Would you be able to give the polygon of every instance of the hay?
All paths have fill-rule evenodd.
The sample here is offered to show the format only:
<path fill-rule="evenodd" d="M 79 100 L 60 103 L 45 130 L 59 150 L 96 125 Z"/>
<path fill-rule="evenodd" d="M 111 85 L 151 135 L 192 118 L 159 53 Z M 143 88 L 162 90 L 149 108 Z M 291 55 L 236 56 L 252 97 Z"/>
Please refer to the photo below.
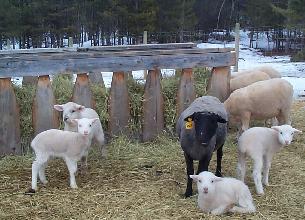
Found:
<path fill-rule="evenodd" d="M 108 159 L 104 160 L 100 159 L 97 151 L 90 151 L 88 172 L 77 176 L 77 183 L 80 188 L 72 191 L 68 186 L 68 171 L 61 159 L 51 161 L 47 170 L 48 185 L 44 187 L 39 183 L 39 191 L 33 196 L 23 194 L 30 187 L 31 177 L 31 156 L 14 156 L 6 157 L 0 160 L 1 171 L 0 176 L 0 219 L 205 219 L 305 219 L 304 201 L 305 193 L 304 189 L 305 183 L 305 135 L 297 135 L 292 145 L 275 155 L 270 172 L 270 186 L 265 188 L 265 196 L 256 196 L 254 185 L 249 168 L 247 174 L 246 182 L 254 196 L 257 212 L 253 214 L 227 214 L 217 217 L 202 213 L 196 206 L 196 195 L 188 199 L 182 197 L 186 186 L 184 158 L 177 139 L 166 136 L 160 136 L 156 141 L 149 143 L 139 143 L 123 137 L 118 138 L 108 145 L 109 153 Z M 227 176 L 235 176 L 236 159 L 236 146 L 233 142 L 235 134 L 230 134 L 225 146 L 223 162 L 223 173 Z M 294 126 L 304 131 L 305 127 L 304 119 L 305 111 L 300 108 L 305 103 L 295 103 L 292 117 Z M 209 168 L 215 171 L 215 154 Z"/>

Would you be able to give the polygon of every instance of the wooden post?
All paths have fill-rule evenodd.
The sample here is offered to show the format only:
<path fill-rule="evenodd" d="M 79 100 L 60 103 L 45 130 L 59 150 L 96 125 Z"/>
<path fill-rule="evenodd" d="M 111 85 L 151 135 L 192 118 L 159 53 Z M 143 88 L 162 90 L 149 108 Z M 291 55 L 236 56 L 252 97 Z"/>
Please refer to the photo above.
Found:
<path fill-rule="evenodd" d="M 50 79 L 48 75 L 43 75 L 45 76 L 39 76 L 38 81 L 36 92 L 36 94 L 34 98 L 32 109 L 32 119 L 34 131 L 35 135 L 43 131 L 54 128 L 58 128 L 59 126 L 59 118 L 58 113 L 54 108 L 55 103 L 55 99 L 51 85 Z"/>
<path fill-rule="evenodd" d="M 38 81 L 38 77 L 34 76 L 24 76 L 22 81 L 22 85 L 36 85 Z"/>
<path fill-rule="evenodd" d="M 72 101 L 79 104 L 89 108 L 95 108 L 95 103 L 90 87 L 88 75 L 85 73 L 81 73 L 83 74 L 77 74 L 77 78 L 74 86 L 72 98 Z"/>
<path fill-rule="evenodd" d="M 236 63 L 234 67 L 234 71 L 237 72 L 238 70 L 239 55 L 239 51 L 240 37 L 240 24 L 238 23 L 236 23 L 235 32 L 235 49 L 236 59 Z"/>
<path fill-rule="evenodd" d="M 143 44 L 147 44 L 148 40 L 147 42 L 148 37 L 147 39 L 148 35 L 147 36 L 148 32 L 146 31 L 145 31 L 143 33 Z"/>
<path fill-rule="evenodd" d="M 149 70 L 145 86 L 143 106 L 143 141 L 148 141 L 154 139 L 164 128 L 164 102 L 161 90 L 160 75 L 160 70 Z"/>
<path fill-rule="evenodd" d="M 224 102 L 228 97 L 230 93 L 230 67 L 214 67 L 212 70 L 212 76 L 210 77 L 207 90 L 209 95 L 217 97 L 222 102 Z"/>
<path fill-rule="evenodd" d="M 105 87 L 104 81 L 101 73 L 99 72 L 100 73 L 95 72 L 91 72 L 90 74 L 89 72 L 89 79 L 91 84 L 97 84 L 103 86 L 101 87 Z"/>
<path fill-rule="evenodd" d="M 113 74 L 110 92 L 109 103 L 109 113 L 110 117 L 109 122 L 109 126 L 110 134 L 112 135 L 129 134 L 128 123 L 130 119 L 130 109 L 128 92 L 127 83 L 127 79 L 128 75 L 123 72 L 114 72 Z"/>
<path fill-rule="evenodd" d="M 11 78 L 0 78 L 0 155 L 21 154 L 20 135 L 20 121 L 19 108 L 17 105 L 16 98 L 11 82 Z"/>
<path fill-rule="evenodd" d="M 183 110 L 184 110 L 192 103 L 195 98 L 196 94 L 195 93 L 194 81 L 191 67 L 187 69 L 182 69 L 177 96 L 177 114 L 179 118 L 179 116 Z"/>
<path fill-rule="evenodd" d="M 149 32 L 145 31 L 143 33 L 143 44 L 147 44 L 147 33 Z M 145 80 L 147 77 L 147 70 L 144 70 L 143 76 Z"/>
<path fill-rule="evenodd" d="M 68 47 L 73 47 L 73 39 L 74 38 L 70 37 L 68 39 Z"/>

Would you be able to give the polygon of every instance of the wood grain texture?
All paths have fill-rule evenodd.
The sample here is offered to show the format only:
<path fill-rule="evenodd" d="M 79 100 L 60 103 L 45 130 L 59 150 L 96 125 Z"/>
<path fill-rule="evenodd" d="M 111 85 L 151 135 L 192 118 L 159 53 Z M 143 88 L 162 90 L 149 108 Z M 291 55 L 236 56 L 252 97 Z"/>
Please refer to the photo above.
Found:
<path fill-rule="evenodd" d="M 160 79 L 160 70 L 149 70 L 145 86 L 143 106 L 143 141 L 149 141 L 154 139 L 164 128 L 164 100 L 162 95 Z"/>
<path fill-rule="evenodd" d="M 157 51 L 134 51 L 120 52 L 117 54 L 106 52 L 91 51 L 87 52 L 74 52 L 48 53 L 40 54 L 39 56 L 31 54 L 0 55 L 0 77 L 15 76 L 13 77 L 24 76 L 36 76 L 41 74 L 41 72 L 49 75 L 56 74 L 60 74 L 70 72 L 89 72 L 112 71 L 116 72 L 146 69 L 165 68 L 171 68 L 175 69 L 180 68 L 207 67 L 218 67 L 235 65 L 235 52 L 206 52 L 202 49 L 185 49 L 186 51 L 173 50 L 163 51 L 162 53 Z"/>
<path fill-rule="evenodd" d="M 16 102 L 16 98 L 11 82 L 11 78 L 7 78 L 3 79 L 0 79 L 0 155 L 19 154 L 22 152 L 20 142 L 20 121 L 19 108 Z"/>
<path fill-rule="evenodd" d="M 77 76 L 73 91 L 72 100 L 74 102 L 84 106 L 88 108 L 95 108 L 95 102 L 90 88 L 89 79 L 87 73 L 83 73 L 81 74 L 77 74 Z"/>
<path fill-rule="evenodd" d="M 89 74 L 89 79 L 91 84 L 94 84 L 99 85 L 103 87 L 105 87 L 104 81 L 102 76 L 101 72 L 97 72 L 93 73 L 94 72 L 90 73 Z"/>
<path fill-rule="evenodd" d="M 118 135 L 123 134 L 127 135 L 129 134 L 128 123 L 130 119 L 130 109 L 128 92 L 127 83 L 127 79 L 128 75 L 123 72 L 114 72 L 113 74 L 110 93 L 109 102 L 109 116 L 110 114 L 109 123 L 109 127 L 110 133 L 113 137 L 113 135 Z"/>
<path fill-rule="evenodd" d="M 230 67 L 216 67 L 212 69 L 212 76 L 210 77 L 207 90 L 209 95 L 217 97 L 222 102 L 223 102 L 229 97 L 230 93 Z"/>
<path fill-rule="evenodd" d="M 38 77 L 36 76 L 27 76 L 23 77 L 22 81 L 22 85 L 36 85 L 38 81 Z"/>
<path fill-rule="evenodd" d="M 177 96 L 177 114 L 178 118 L 179 116 L 183 110 L 184 110 L 192 103 L 196 96 L 192 71 L 191 67 L 187 69 L 183 69 L 181 75 L 178 89 Z"/>
<path fill-rule="evenodd" d="M 32 119 L 34 131 L 35 135 L 43 131 L 54 128 L 58 128 L 59 126 L 59 117 L 58 112 L 52 107 L 56 104 L 55 99 L 51 85 L 50 79 L 48 75 L 44 75 L 46 76 L 39 76 L 38 80 L 35 97 L 34 98 L 32 109 Z"/>

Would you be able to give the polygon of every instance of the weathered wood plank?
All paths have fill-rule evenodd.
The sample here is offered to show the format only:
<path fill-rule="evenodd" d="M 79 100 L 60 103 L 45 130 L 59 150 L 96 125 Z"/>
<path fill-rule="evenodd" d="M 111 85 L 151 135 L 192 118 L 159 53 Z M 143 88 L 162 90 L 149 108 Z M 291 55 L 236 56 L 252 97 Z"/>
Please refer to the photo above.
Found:
<path fill-rule="evenodd" d="M 181 74 L 178 91 L 177 96 L 177 115 L 179 116 L 183 110 L 184 110 L 192 103 L 196 96 L 195 92 L 194 81 L 191 67 L 187 69 L 183 69 Z"/>
<path fill-rule="evenodd" d="M 74 102 L 89 108 L 95 108 L 95 102 L 90 88 L 89 79 L 87 73 L 83 73 L 81 74 L 77 74 L 77 76 L 73 91 L 72 100 Z"/>
<path fill-rule="evenodd" d="M 4 79 L 0 79 L 0 155 L 21 154 L 20 135 L 20 121 L 19 108 L 16 102 L 16 98 L 11 82 L 11 78 L 6 78 Z"/>
<path fill-rule="evenodd" d="M 42 57 L 44 56 L 38 56 L 33 60 L 24 60 L 9 58 L 0 58 L 0 77 L 15 76 L 33 76 L 40 75 L 42 71 L 46 74 L 51 74 L 70 72 L 94 72 L 107 71 L 122 72 L 131 71 L 137 69 L 173 68 L 187 68 L 207 66 L 213 67 L 230 66 L 235 64 L 235 53 L 231 52 L 227 52 L 225 53 L 216 53 L 194 54 L 158 55 L 160 56 L 141 56 L 119 57 L 93 57 L 86 53 L 81 59 L 77 56 L 73 57 L 61 56 L 56 56 L 56 59 L 52 56 Z"/>
<path fill-rule="evenodd" d="M 55 103 L 55 99 L 51 85 L 50 79 L 48 75 L 44 75 L 46 76 L 39 76 L 36 90 L 36 94 L 34 98 L 32 109 L 32 119 L 34 131 L 35 135 L 43 131 L 54 128 L 58 128 L 59 126 L 59 116 L 57 111 L 56 111 L 53 106 L 57 103 Z"/>
<path fill-rule="evenodd" d="M 114 72 L 113 74 L 110 93 L 109 102 L 109 113 L 110 117 L 109 122 L 109 128 L 111 136 L 116 135 L 124 134 L 128 135 L 129 134 L 128 123 L 130 119 L 130 109 L 128 91 L 127 85 L 127 81 L 128 75 L 123 72 Z"/>
<path fill-rule="evenodd" d="M 160 75 L 160 70 L 149 70 L 148 75 L 146 80 L 144 96 L 143 107 L 143 141 L 149 141 L 155 138 L 164 128 L 164 102 L 161 90 Z"/>
<path fill-rule="evenodd" d="M 91 72 L 93 73 L 89 73 L 89 79 L 91 84 L 95 84 L 99 85 L 103 87 L 105 87 L 104 81 L 101 73 L 99 72 L 93 72 L 95 73 Z"/>
<path fill-rule="evenodd" d="M 216 67 L 212 69 L 212 76 L 210 77 L 207 90 L 209 95 L 217 97 L 222 102 L 223 102 L 229 97 L 230 93 L 230 67 Z"/>
<path fill-rule="evenodd" d="M 38 81 L 38 77 L 34 76 L 27 76 L 23 77 L 22 81 L 22 85 L 36 85 Z"/>

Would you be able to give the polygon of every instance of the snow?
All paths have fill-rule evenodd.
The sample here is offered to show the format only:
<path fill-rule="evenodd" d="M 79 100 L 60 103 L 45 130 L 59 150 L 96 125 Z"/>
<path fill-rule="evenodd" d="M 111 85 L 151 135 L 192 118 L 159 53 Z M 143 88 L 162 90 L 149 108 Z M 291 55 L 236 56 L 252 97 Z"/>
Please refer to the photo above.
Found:
<path fill-rule="evenodd" d="M 249 69 L 263 65 L 270 65 L 281 73 L 282 77 L 288 81 L 293 85 L 295 94 L 293 95 L 297 98 L 301 96 L 305 96 L 305 62 L 291 62 L 289 56 L 263 56 L 262 52 L 258 50 L 249 47 L 249 42 L 248 31 L 240 31 L 240 40 L 239 61 L 238 66 L 240 70 Z M 210 40 L 209 43 L 205 43 L 197 44 L 198 48 L 217 48 L 230 47 L 234 48 L 235 46 L 234 42 L 222 42 Z M 110 88 L 113 72 L 102 72 L 102 74 L 106 87 Z M 259 47 L 268 48 L 268 47 L 272 48 L 273 45 L 268 44 L 267 37 L 263 34 L 259 38 L 258 45 Z M 136 71 L 132 71 L 132 74 L 135 79 L 144 83 L 144 70 L 138 70 Z M 174 69 L 161 69 L 162 77 L 170 76 L 176 73 Z M 22 83 L 22 77 L 17 78 L 13 78 L 13 82 L 19 85 Z M 89 40 L 83 44 L 85 47 L 89 47 L 91 45 Z"/>

